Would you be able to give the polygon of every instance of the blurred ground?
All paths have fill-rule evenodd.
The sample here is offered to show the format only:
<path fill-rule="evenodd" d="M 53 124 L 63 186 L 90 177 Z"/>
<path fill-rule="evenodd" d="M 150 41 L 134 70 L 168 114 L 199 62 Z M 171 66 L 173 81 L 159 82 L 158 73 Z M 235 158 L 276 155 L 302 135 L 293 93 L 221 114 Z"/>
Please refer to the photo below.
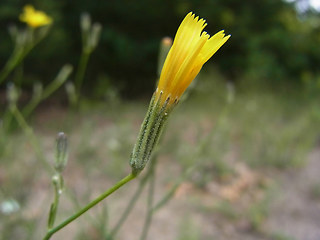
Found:
<path fill-rule="evenodd" d="M 186 216 L 196 227 L 197 231 L 201 232 L 201 239 L 214 239 L 221 240 L 225 239 L 236 240 L 259 240 L 263 239 L 270 240 L 274 239 L 299 240 L 316 240 L 320 239 L 320 230 L 319 226 L 320 218 L 320 196 L 315 194 L 315 186 L 319 186 L 319 177 L 318 170 L 320 166 L 320 149 L 317 149 L 311 153 L 307 162 L 306 166 L 298 170 L 289 170 L 284 172 L 272 173 L 273 182 L 276 186 L 276 193 L 268 204 L 270 205 L 267 215 L 259 227 L 259 229 L 254 229 L 252 225 L 248 220 L 248 216 L 241 219 L 233 220 L 227 220 L 219 214 L 201 211 L 191 203 L 193 198 L 200 198 L 200 205 L 208 207 L 221 200 L 221 196 L 218 191 L 213 190 L 204 192 L 198 191 L 191 186 L 186 184 L 181 186 L 184 190 L 180 189 L 181 193 L 176 195 L 176 198 L 167 206 L 163 208 L 155 218 L 151 233 L 152 239 L 163 239 L 161 232 L 165 231 L 166 235 L 165 239 L 175 239 L 178 220 L 172 216 Z M 238 197 L 248 199 L 246 195 L 251 191 L 254 184 L 253 178 L 254 173 L 247 172 L 247 180 L 241 177 L 236 180 L 236 185 L 242 185 L 244 180 L 248 185 L 240 192 Z M 265 173 L 257 173 L 260 178 Z M 253 201 L 245 203 L 249 205 L 254 203 Z M 234 205 L 241 201 L 233 201 Z M 260 191 L 255 188 L 254 191 Z M 252 194 L 260 194 L 256 192 Z"/>
<path fill-rule="evenodd" d="M 199 94 L 192 95 L 192 101 L 187 100 L 174 112 L 161 145 L 156 173 L 155 202 L 159 201 L 172 187 L 186 170 L 197 164 L 196 170 L 183 180 L 168 203 L 155 212 L 148 238 L 154 240 L 162 239 L 185 240 L 206 239 L 223 240 L 320 240 L 320 182 L 319 178 L 320 160 L 320 150 L 315 147 L 315 138 L 319 133 L 318 126 L 312 123 L 317 119 L 312 100 L 307 102 L 293 98 L 271 94 L 264 91 L 252 95 L 238 94 L 233 106 L 223 107 L 225 93 L 219 87 L 210 88 L 222 93 L 210 93 L 207 99 L 200 88 L 206 89 L 206 85 L 200 86 Z M 51 165 L 53 160 L 54 138 L 58 130 L 64 130 L 69 136 L 69 161 L 64 173 L 66 189 L 62 196 L 57 221 L 61 221 L 101 193 L 129 172 L 128 158 L 146 109 L 147 102 L 123 102 L 116 105 L 101 104 L 93 107 L 89 104 L 77 113 L 55 106 L 44 105 L 35 113 L 32 124 L 43 148 L 47 160 Z M 0 180 L 1 186 L 1 207 L 0 223 L 1 239 L 41 239 L 46 227 L 47 215 L 52 196 L 51 176 L 35 156 L 30 140 L 21 131 L 16 131 L 8 139 L 6 147 L 1 156 Z M 115 225 L 127 203 L 137 187 L 139 179 L 127 185 L 76 221 L 55 235 L 52 239 L 105 239 L 106 233 Z M 146 211 L 146 188 L 116 239 L 139 239 Z M 3 210 L 3 203 L 15 200 L 19 207 L 14 211 L 6 214 Z"/>
<path fill-rule="evenodd" d="M 279 179 L 280 185 L 279 194 L 276 199 L 274 199 L 269 215 L 265 224 L 265 229 L 272 232 L 281 233 L 294 239 L 298 239 L 315 240 L 320 239 L 320 211 L 319 180 L 320 158 L 320 149 L 316 148 L 310 155 L 307 163 L 305 167 L 298 171 L 296 170 L 292 170 L 280 175 L 277 179 Z"/>

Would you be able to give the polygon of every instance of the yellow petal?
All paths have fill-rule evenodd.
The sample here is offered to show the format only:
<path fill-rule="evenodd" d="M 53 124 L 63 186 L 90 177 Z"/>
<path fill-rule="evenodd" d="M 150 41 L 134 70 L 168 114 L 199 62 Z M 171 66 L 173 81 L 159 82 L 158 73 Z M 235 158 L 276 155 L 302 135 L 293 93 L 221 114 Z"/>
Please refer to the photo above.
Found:
<path fill-rule="evenodd" d="M 162 101 L 164 101 L 168 98 L 170 98 L 169 102 L 173 102 L 179 99 L 182 94 L 200 71 L 204 63 L 209 60 L 214 53 L 228 40 L 230 36 L 225 37 L 223 30 L 211 37 L 205 32 L 203 30 L 207 24 L 206 24 L 204 19 L 200 19 L 190 12 L 183 20 L 176 34 L 174 41 L 163 66 L 157 90 L 158 97 L 162 91 Z"/>
<path fill-rule="evenodd" d="M 44 12 L 35 10 L 33 6 L 29 5 L 26 5 L 23 10 L 25 11 L 19 16 L 20 21 L 25 22 L 31 27 L 36 28 L 42 26 L 47 25 L 52 23 L 52 18 L 51 18 L 47 15 Z"/>

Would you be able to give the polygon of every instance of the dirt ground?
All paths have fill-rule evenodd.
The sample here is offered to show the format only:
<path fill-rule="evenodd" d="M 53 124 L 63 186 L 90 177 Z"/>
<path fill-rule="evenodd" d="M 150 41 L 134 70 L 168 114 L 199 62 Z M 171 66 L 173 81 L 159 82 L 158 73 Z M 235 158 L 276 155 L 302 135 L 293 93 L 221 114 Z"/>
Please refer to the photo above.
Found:
<path fill-rule="evenodd" d="M 229 219 L 222 215 L 218 212 L 210 210 L 210 206 L 214 205 L 221 200 L 221 190 L 225 190 L 225 187 L 212 187 L 212 189 L 202 190 L 196 189 L 191 183 L 183 183 L 176 192 L 174 198 L 154 215 L 148 238 L 153 240 L 174 239 L 187 239 L 180 234 L 184 231 L 189 232 L 192 236 L 188 239 L 241 240 L 320 240 L 320 197 L 314 188 L 319 185 L 320 153 L 320 149 L 316 149 L 310 154 L 308 162 L 303 168 L 288 170 L 282 173 L 278 173 L 273 180 L 276 185 L 276 190 L 269 204 L 267 216 L 262 222 L 258 229 L 253 229 L 245 217 L 233 219 Z M 120 233 L 118 239 L 138 239 L 139 234 L 143 225 L 146 205 L 145 198 L 147 194 L 143 194 L 137 205 L 126 222 L 123 229 Z M 108 205 L 112 207 L 109 215 L 117 217 L 119 211 L 121 212 L 125 206 L 129 195 L 131 195 L 138 183 L 133 183 L 106 201 Z M 165 178 L 159 177 L 155 192 L 155 199 L 161 199 L 161 197 L 170 187 L 170 183 L 166 182 Z M 241 193 L 244 196 L 238 196 L 240 206 L 246 199 L 247 191 L 252 191 L 244 187 Z M 252 174 L 247 181 L 255 181 Z M 159 173 L 164 166 L 160 166 L 157 175 L 161 175 Z M 230 185 L 233 189 L 238 185 Z M 174 169 L 170 172 L 178 171 L 178 169 Z M 245 181 L 240 178 L 236 181 Z M 58 234 L 56 239 L 61 239 Z M 248 185 L 253 183 L 247 182 Z"/>
<path fill-rule="evenodd" d="M 258 231 L 254 231 L 245 221 L 229 221 L 223 218 L 216 213 L 206 212 L 196 207 L 192 203 L 192 199 L 196 198 L 195 193 L 207 205 L 215 201 L 216 197 L 211 197 L 201 192 L 192 190 L 192 186 L 185 185 L 171 202 L 164 207 L 155 215 L 152 226 L 150 230 L 149 239 L 157 240 L 164 239 L 176 239 L 183 227 L 180 222 L 184 218 L 192 222 L 201 239 L 230 240 L 320 240 L 320 196 L 318 190 L 320 180 L 319 176 L 320 162 L 320 150 L 318 147 L 310 154 L 309 159 L 304 167 L 300 169 L 293 169 L 277 175 L 274 180 L 276 183 L 276 193 L 272 198 L 267 216 L 263 221 Z M 122 232 L 121 239 L 132 239 L 132 232 L 137 231 L 143 222 L 140 216 L 143 211 L 143 204 L 139 204 L 135 210 L 129 221 L 131 230 Z M 158 186 L 156 199 L 162 193 L 158 191 L 162 186 Z"/>
<path fill-rule="evenodd" d="M 204 188 L 199 188 L 191 181 L 186 181 L 182 183 L 175 193 L 173 198 L 165 206 L 155 213 L 147 239 L 152 240 L 193 240 L 197 239 L 212 240 L 320 240 L 320 147 L 309 153 L 308 159 L 303 166 L 284 170 L 274 170 L 252 169 L 242 163 L 234 163 L 235 175 L 229 180 L 220 182 L 215 180 L 208 182 Z M 138 185 L 138 181 L 134 180 L 73 223 L 54 236 L 52 240 L 69 239 L 102 239 L 101 230 L 92 222 L 98 222 L 98 226 L 114 226 L 130 198 L 133 194 Z M 90 163 L 69 160 L 68 164 L 65 175 L 65 181 L 67 188 L 61 199 L 61 208 L 59 209 L 57 222 L 61 221 L 75 211 L 75 206 L 67 196 L 70 189 L 79 200 L 80 207 L 114 184 L 117 179 L 108 178 L 100 162 L 88 172 L 85 165 Z M 37 219 L 36 235 L 40 240 L 46 225 L 48 207 L 52 199 L 52 187 L 48 175 L 41 170 L 35 172 L 35 183 L 29 190 L 28 198 L 22 214 L 27 219 Z M 155 202 L 159 201 L 172 186 L 174 182 L 172 179 L 178 178 L 181 173 L 181 166 L 164 155 L 159 157 L 159 165 L 156 173 Z M 129 240 L 139 239 L 146 213 L 146 197 L 147 187 L 143 193 L 119 234 L 116 240 Z M 272 196 L 268 201 L 264 202 L 267 190 L 260 185 L 273 185 Z M 52 149 L 52 135 L 42 138 L 46 150 Z M 100 216 L 103 211 L 103 206 L 107 206 L 109 219 L 101 224 Z M 98 127 L 100 132 L 106 134 L 111 125 L 104 122 Z M 257 217 L 249 216 L 252 205 L 258 205 Z M 30 166 L 37 166 L 34 157 L 25 157 Z M 72 136 L 74 143 L 79 136 Z M 230 156 L 231 161 L 237 156 Z M 129 165 L 125 171 L 130 172 Z"/>
<path fill-rule="evenodd" d="M 310 154 L 309 160 L 303 169 L 289 171 L 279 177 L 279 194 L 275 200 L 274 198 L 270 212 L 264 227 L 268 232 L 280 232 L 292 238 L 287 239 L 308 240 L 320 240 L 320 197 L 319 193 L 320 173 L 320 149 L 318 148 Z"/>

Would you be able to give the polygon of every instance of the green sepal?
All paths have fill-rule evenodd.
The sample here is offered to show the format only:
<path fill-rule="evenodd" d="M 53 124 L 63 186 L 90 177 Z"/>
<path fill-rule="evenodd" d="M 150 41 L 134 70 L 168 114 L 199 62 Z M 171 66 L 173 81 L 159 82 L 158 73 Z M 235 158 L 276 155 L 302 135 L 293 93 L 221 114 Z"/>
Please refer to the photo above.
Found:
<path fill-rule="evenodd" d="M 158 98 L 155 93 L 152 98 L 145 118 L 142 124 L 138 138 L 131 155 L 130 164 L 132 168 L 132 173 L 136 175 L 140 173 L 144 168 L 150 159 L 152 152 L 157 143 L 170 112 L 177 103 L 169 104 L 169 97 L 165 102 L 161 101 L 162 93 Z"/>

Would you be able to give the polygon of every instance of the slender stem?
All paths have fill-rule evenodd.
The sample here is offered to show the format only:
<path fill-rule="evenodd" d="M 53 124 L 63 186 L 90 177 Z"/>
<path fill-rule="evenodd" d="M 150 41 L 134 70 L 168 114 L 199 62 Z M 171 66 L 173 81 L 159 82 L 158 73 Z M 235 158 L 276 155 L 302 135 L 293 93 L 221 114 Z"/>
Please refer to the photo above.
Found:
<path fill-rule="evenodd" d="M 5 80 L 10 73 L 17 67 L 32 49 L 35 45 L 36 45 L 37 41 L 36 42 L 24 45 L 24 46 L 16 46 L 12 54 L 6 64 L 2 70 L 0 74 L 0 83 Z M 32 31 L 31 34 L 33 34 Z"/>
<path fill-rule="evenodd" d="M 77 99 L 79 98 L 80 93 L 84 77 L 88 62 L 90 55 L 91 52 L 85 49 L 82 52 L 80 59 L 79 64 L 75 78 L 75 83 Z"/>
<path fill-rule="evenodd" d="M 152 210 L 153 212 L 154 213 L 161 208 L 173 197 L 176 190 L 180 185 L 195 169 L 199 167 L 199 163 L 188 168 L 184 173 L 176 182 L 173 186 L 159 202 L 155 204 Z M 221 124 L 228 113 L 230 108 L 228 103 L 226 104 L 223 109 L 216 123 L 214 128 L 212 128 L 206 137 L 202 139 L 198 145 L 197 149 L 196 149 L 194 154 L 192 154 L 191 158 L 196 158 L 204 149 L 208 147 L 208 143 L 210 143 L 210 140 L 214 134 L 216 129 Z"/>
<path fill-rule="evenodd" d="M 103 208 L 101 212 L 101 218 L 95 217 L 97 216 L 92 216 L 89 214 L 84 215 L 83 217 L 87 219 L 87 221 L 91 223 L 101 234 L 101 236 L 108 236 L 108 227 L 109 221 L 108 210 L 107 205 L 103 205 Z M 73 204 L 73 207 L 74 211 L 75 211 L 81 208 L 81 206 L 79 202 L 77 197 L 76 197 L 74 192 L 70 192 L 67 188 L 64 192 L 65 192 L 65 197 L 66 195 Z"/>
<path fill-rule="evenodd" d="M 177 189 L 180 185 L 182 182 L 182 180 L 178 181 L 174 184 L 174 185 L 160 201 L 152 208 L 152 212 L 154 213 L 166 204 L 173 196 Z"/>
<path fill-rule="evenodd" d="M 13 52 L 3 69 L 1 70 L 0 75 L 0 84 L 3 82 L 12 71 L 22 60 L 24 56 L 23 51 L 24 50 L 21 49 L 13 51 Z"/>
<path fill-rule="evenodd" d="M 147 212 L 145 221 L 140 239 L 141 240 L 145 240 L 147 237 L 148 232 L 151 224 L 153 213 L 152 209 L 153 209 L 154 191 L 155 179 L 154 168 L 152 167 L 153 168 L 149 170 L 151 171 L 150 178 L 150 182 L 148 194 L 147 203 Z"/>
<path fill-rule="evenodd" d="M 31 113 L 41 101 L 41 98 L 34 98 L 23 108 L 22 112 L 25 117 L 28 118 Z"/>
<path fill-rule="evenodd" d="M 52 235 L 79 217 L 93 207 L 110 195 L 117 190 L 122 186 L 136 177 L 136 176 L 138 176 L 131 173 L 130 174 L 121 180 L 98 197 L 76 213 L 65 220 L 61 223 L 55 227 L 49 230 L 43 240 L 47 240 L 51 238 Z"/>
<path fill-rule="evenodd" d="M 11 129 L 13 118 L 13 115 L 10 109 L 8 108 L 7 108 L 4 113 L 3 116 L 3 128 L 5 133 L 8 133 Z"/>
<path fill-rule="evenodd" d="M 199 163 L 188 168 L 176 182 L 173 186 L 166 194 L 166 195 L 153 206 L 152 211 L 154 213 L 162 207 L 173 197 L 176 190 L 185 179 L 188 178 L 191 173 L 198 167 L 199 167 Z"/>
<path fill-rule="evenodd" d="M 108 231 L 109 220 L 109 216 L 108 205 L 103 205 L 102 211 L 101 214 L 101 219 L 99 221 L 100 225 L 99 223 L 99 231 L 101 232 L 101 236 L 106 236 Z"/>
<path fill-rule="evenodd" d="M 57 90 L 67 79 L 71 73 L 72 71 L 72 66 L 67 64 L 62 67 L 57 76 L 43 91 L 41 95 L 36 97 L 34 96 L 31 100 L 25 107 L 22 111 L 23 115 L 27 118 L 37 106 L 39 103 L 47 98 Z"/>
<path fill-rule="evenodd" d="M 59 204 L 60 196 L 62 192 L 62 186 L 63 178 L 61 174 L 59 173 L 57 173 L 57 174 L 53 176 L 54 194 L 54 200 L 51 206 L 49 214 L 48 223 L 48 229 L 50 229 L 53 227 L 56 217 Z"/>
<path fill-rule="evenodd" d="M 15 118 L 20 126 L 28 137 L 36 153 L 38 158 L 43 162 L 48 172 L 50 172 L 53 170 L 52 169 L 46 160 L 45 161 L 44 153 L 43 153 L 39 143 L 36 136 L 35 135 L 32 128 L 29 126 L 23 116 L 19 110 L 16 105 L 14 105 L 9 107 L 12 114 Z"/>
<path fill-rule="evenodd" d="M 24 46 L 16 46 L 12 54 L 2 70 L 1 69 L 0 76 L 0 85 L 8 76 L 21 62 L 36 45 L 47 35 L 47 32 L 44 32 L 44 34 L 42 34 L 31 42 L 27 43 L 26 42 Z M 29 34 L 30 36 L 34 37 L 34 29 L 32 28 L 28 28 Z"/>
<path fill-rule="evenodd" d="M 39 104 L 39 103 L 47 98 L 54 92 L 64 83 L 67 78 L 67 77 L 62 80 L 64 81 L 60 81 L 60 79 L 56 79 L 50 84 L 45 88 L 41 96 L 40 97 L 31 99 L 31 100 L 25 107 L 22 112 L 23 112 L 23 115 L 27 118 Z"/>
<path fill-rule="evenodd" d="M 81 206 L 76 196 L 75 197 L 75 193 L 72 193 L 66 189 L 65 193 L 68 198 L 72 201 L 74 210 L 75 211 L 81 208 Z M 89 222 L 93 222 L 96 225 L 98 225 L 97 220 L 96 218 L 91 217 L 91 215 L 85 215 L 86 219 L 87 218 Z"/>
<path fill-rule="evenodd" d="M 16 68 L 14 74 L 14 79 L 13 81 L 18 88 L 21 88 L 21 85 L 23 77 L 24 72 L 23 61 L 21 61 L 21 62 Z"/>
<path fill-rule="evenodd" d="M 136 191 L 130 200 L 126 208 L 122 214 L 120 218 L 115 226 L 108 235 L 107 239 L 112 239 L 117 233 L 132 210 L 136 203 L 143 190 L 148 178 L 151 175 L 147 174 L 143 179 L 141 179 L 138 187 Z"/>
<path fill-rule="evenodd" d="M 125 221 L 135 205 L 145 186 L 150 177 L 153 173 L 155 166 L 157 163 L 157 151 L 155 151 L 155 153 L 152 158 L 150 165 L 144 177 L 140 180 L 139 185 L 136 191 L 130 200 L 126 208 L 122 214 L 122 215 L 115 226 L 110 232 L 107 236 L 106 240 L 112 240 L 119 230 Z"/>
<path fill-rule="evenodd" d="M 140 181 L 139 185 L 135 193 L 132 197 L 123 213 L 118 221 L 116 225 L 111 231 L 108 235 L 107 239 L 113 239 L 113 238 L 117 233 L 124 222 L 127 218 L 131 211 L 135 205 L 136 202 L 141 194 L 143 189 L 145 185 L 145 182 Z"/>

